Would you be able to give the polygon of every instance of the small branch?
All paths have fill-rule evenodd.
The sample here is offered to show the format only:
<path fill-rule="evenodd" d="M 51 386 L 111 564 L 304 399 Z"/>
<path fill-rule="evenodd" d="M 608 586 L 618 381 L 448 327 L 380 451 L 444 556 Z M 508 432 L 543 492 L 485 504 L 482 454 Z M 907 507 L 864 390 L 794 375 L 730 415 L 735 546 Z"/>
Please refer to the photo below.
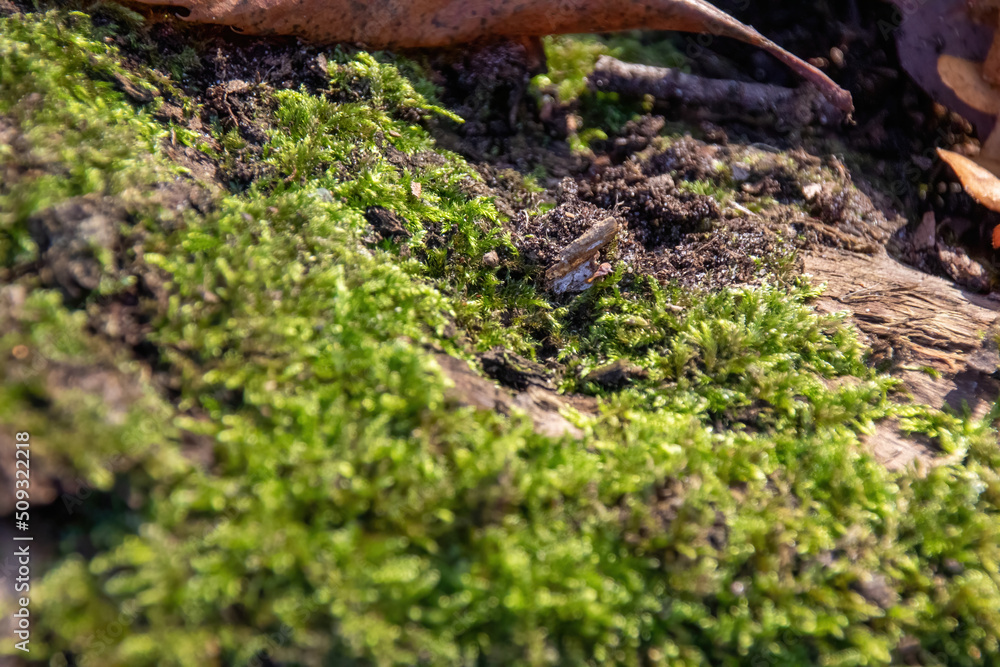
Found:
<path fill-rule="evenodd" d="M 809 83 L 797 90 L 773 85 L 706 78 L 688 74 L 672 69 L 625 63 L 609 56 L 601 56 L 589 78 L 589 85 L 597 91 L 618 93 L 630 97 L 653 96 L 656 100 L 682 102 L 687 105 L 708 108 L 713 112 L 740 115 L 769 116 L 779 122 L 799 127 L 815 124 L 836 126 L 847 120 L 847 115 Z"/>

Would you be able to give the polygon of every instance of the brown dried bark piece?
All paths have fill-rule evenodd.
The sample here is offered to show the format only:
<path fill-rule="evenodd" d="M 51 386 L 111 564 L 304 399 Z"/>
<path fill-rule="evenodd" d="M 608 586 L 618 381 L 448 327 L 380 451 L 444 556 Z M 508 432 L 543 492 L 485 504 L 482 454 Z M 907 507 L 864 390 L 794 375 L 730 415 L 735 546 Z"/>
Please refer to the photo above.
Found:
<path fill-rule="evenodd" d="M 597 223 L 586 232 L 562 249 L 554 264 L 547 269 L 545 277 L 555 293 L 575 292 L 582 291 L 590 286 L 591 279 L 600 268 L 596 262 L 600 250 L 612 242 L 620 230 L 620 226 L 616 218 L 610 217 Z"/>
<path fill-rule="evenodd" d="M 649 0 L 638 4 L 615 0 L 370 0 L 362 3 L 357 0 L 137 0 L 142 3 L 175 6 L 190 10 L 185 20 L 228 25 L 246 33 L 295 35 L 311 41 L 360 43 L 372 48 L 433 47 L 465 43 L 485 38 L 522 38 L 558 34 L 608 32 L 635 29 L 652 29 L 707 33 L 741 40 L 766 50 L 816 86 L 843 111 L 853 110 L 851 96 L 820 71 L 704 0 Z"/>

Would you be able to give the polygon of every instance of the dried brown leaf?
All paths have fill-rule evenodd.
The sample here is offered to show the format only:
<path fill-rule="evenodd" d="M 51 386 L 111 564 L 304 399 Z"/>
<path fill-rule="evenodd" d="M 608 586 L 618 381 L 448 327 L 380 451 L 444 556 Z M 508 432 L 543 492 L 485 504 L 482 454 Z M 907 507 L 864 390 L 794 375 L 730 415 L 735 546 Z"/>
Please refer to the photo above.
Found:
<path fill-rule="evenodd" d="M 1000 86 L 1000 31 L 994 32 L 994 38 L 989 52 L 983 64 L 983 77 L 986 81 L 994 86 Z"/>
<path fill-rule="evenodd" d="M 942 54 L 938 60 L 938 73 L 942 80 L 963 102 L 980 111 L 993 115 L 1000 113 L 1000 92 L 983 78 L 983 64 L 946 54 Z"/>
<path fill-rule="evenodd" d="M 939 56 L 943 53 L 980 63 L 987 57 L 995 31 L 973 19 L 969 12 L 968 0 L 892 0 L 898 7 L 903 20 L 896 32 L 900 62 L 913 79 L 937 101 L 960 114 L 976 126 L 982 138 L 987 136 L 994 126 L 994 116 L 975 109 L 961 100 L 952 89 L 943 83 L 938 71 Z"/>
<path fill-rule="evenodd" d="M 1000 181 L 994 173 L 970 159 L 951 151 L 938 149 L 938 154 L 955 172 L 967 193 L 977 201 L 991 210 L 1000 212 Z M 992 237 L 993 248 L 1000 248 L 1000 225 L 993 230 Z"/>
<path fill-rule="evenodd" d="M 955 172 L 967 193 L 979 202 L 992 210 L 1000 212 L 1000 179 L 989 170 L 970 159 L 957 153 L 942 149 L 938 149 L 938 154 Z"/>

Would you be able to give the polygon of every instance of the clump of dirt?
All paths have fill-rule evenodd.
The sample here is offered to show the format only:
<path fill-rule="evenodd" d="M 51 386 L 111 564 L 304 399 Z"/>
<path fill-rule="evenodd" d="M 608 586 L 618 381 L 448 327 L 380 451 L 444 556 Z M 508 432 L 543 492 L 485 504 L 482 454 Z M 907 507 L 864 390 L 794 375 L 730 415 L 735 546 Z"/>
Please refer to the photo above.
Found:
<path fill-rule="evenodd" d="M 28 221 L 28 227 L 41 255 L 40 275 L 43 283 L 58 285 L 70 299 L 76 300 L 97 288 L 106 264 L 115 262 L 115 252 L 119 243 L 118 227 L 125 222 L 126 215 L 122 206 L 112 199 L 89 196 L 66 200 L 31 217 Z"/>
<path fill-rule="evenodd" d="M 639 241 L 648 250 L 667 245 L 677 245 L 685 234 L 710 229 L 712 222 L 720 218 L 720 210 L 716 201 L 708 196 L 680 191 L 668 173 L 649 174 L 633 161 L 606 169 L 593 178 L 571 183 L 564 182 L 559 195 L 564 198 L 573 193 L 583 200 L 609 210 L 620 207 Z"/>
<path fill-rule="evenodd" d="M 754 284 L 768 278 L 787 277 L 801 266 L 791 260 L 793 247 L 772 230 L 763 218 L 723 215 L 717 202 L 709 196 L 680 191 L 669 174 L 660 173 L 649 177 L 637 162 L 628 162 L 616 167 L 609 167 L 596 176 L 564 180 L 558 189 L 558 206 L 544 215 L 533 217 L 525 216 L 513 224 L 514 240 L 525 262 L 539 271 L 554 264 L 561 250 L 609 215 L 617 217 L 624 223 L 617 239 L 601 251 L 595 263 L 608 262 L 613 270 L 622 265 L 627 282 L 639 276 L 652 276 L 663 283 L 676 282 L 684 286 L 717 289 L 733 285 Z M 645 165 L 654 172 L 660 169 L 665 160 Z"/>
<path fill-rule="evenodd" d="M 587 160 L 571 151 L 568 142 L 570 109 L 563 105 L 549 105 L 540 113 L 536 100 L 529 92 L 530 77 L 544 70 L 544 58 L 540 43 L 501 40 L 436 51 L 429 60 L 431 80 L 440 87 L 442 103 L 467 121 L 460 125 L 444 121 L 435 123 L 432 130 L 441 147 L 460 153 L 472 161 L 528 173 L 541 164 L 550 175 L 557 178 L 586 169 Z"/>
<path fill-rule="evenodd" d="M 412 236 L 406 228 L 406 221 L 394 212 L 380 206 L 370 206 L 366 211 L 364 215 L 376 235 L 376 242 L 386 239 L 398 241 Z"/>
<path fill-rule="evenodd" d="M 549 366 L 545 366 L 501 347 L 495 347 L 479 355 L 479 361 L 484 373 L 507 387 L 522 391 L 533 385 L 545 389 L 552 389 L 553 383 L 564 370 L 562 366 L 552 361 Z"/>
<path fill-rule="evenodd" d="M 688 137 L 683 137 L 669 145 L 666 149 L 652 156 L 644 170 L 647 175 L 672 174 L 680 180 L 697 181 L 715 181 L 718 177 L 720 172 L 718 168 L 718 154 L 721 149 L 717 146 Z"/>
<path fill-rule="evenodd" d="M 871 200 L 857 189 L 850 186 L 850 177 L 845 173 L 845 177 L 841 183 L 826 181 L 804 193 L 807 204 L 807 212 L 826 225 L 835 229 L 842 233 L 861 239 L 867 239 L 878 245 L 884 245 L 898 226 L 890 222 L 886 218 L 874 205 Z"/>
<path fill-rule="evenodd" d="M 644 115 L 637 119 L 629 120 L 615 136 L 603 141 L 595 141 L 591 143 L 591 147 L 599 156 L 596 163 L 605 163 L 620 164 L 633 155 L 648 148 L 664 129 L 666 124 L 663 116 L 655 115 Z"/>
<path fill-rule="evenodd" d="M 758 284 L 767 279 L 787 279 L 802 271 L 801 260 L 795 259 L 792 245 L 762 225 L 751 220 L 735 218 L 713 232 L 688 235 L 682 243 L 669 250 L 654 255 L 653 260 L 644 268 L 663 283 L 673 279 L 686 286 L 719 289 L 735 285 Z"/>
<path fill-rule="evenodd" d="M 624 263 L 626 277 L 644 275 L 686 286 L 713 289 L 790 277 L 801 270 L 801 262 L 795 258 L 795 248 L 821 246 L 878 252 L 902 221 L 897 217 L 890 220 L 853 183 L 847 170 L 834 158 L 824 161 L 803 151 L 779 152 L 768 146 L 717 145 L 686 137 L 671 141 L 655 136 L 663 121 L 656 117 L 644 117 L 626 126 L 633 134 L 608 141 L 614 153 L 599 157 L 587 173 L 564 179 L 553 194 L 560 206 L 547 215 L 521 225 L 516 236 L 526 259 L 543 266 L 552 260 L 558 250 L 604 214 L 618 215 L 625 224 L 616 244 L 604 251 L 598 261 L 611 261 L 613 269 Z M 713 195 L 694 192 L 696 187 Z"/>

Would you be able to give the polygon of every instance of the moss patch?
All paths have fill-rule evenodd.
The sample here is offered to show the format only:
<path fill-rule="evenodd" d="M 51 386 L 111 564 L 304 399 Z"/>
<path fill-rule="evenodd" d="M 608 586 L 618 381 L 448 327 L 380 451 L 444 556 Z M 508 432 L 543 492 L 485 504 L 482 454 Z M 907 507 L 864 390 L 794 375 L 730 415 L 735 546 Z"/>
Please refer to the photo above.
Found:
<path fill-rule="evenodd" d="M 194 180 L 170 158 L 170 123 L 113 81 L 168 87 L 140 62 L 127 71 L 80 14 L 57 13 L 0 18 L 0 52 L 18 66 L 3 71 L 19 94 L 0 98 L 0 114 L 20 143 L 2 148 L 2 238 L 8 297 L 21 305 L 0 323 L 4 428 L 29 424 L 42 457 L 106 490 L 110 511 L 89 511 L 80 525 L 98 538 L 90 545 L 70 534 L 32 598 L 37 610 L 33 655 L 112 665 L 301 664 L 888 664 L 914 654 L 927 663 L 968 664 L 999 659 L 1000 457 L 990 425 L 890 399 L 894 382 L 868 368 L 854 332 L 837 317 L 817 315 L 808 304 L 817 294 L 784 265 L 766 265 L 752 284 L 700 290 L 619 269 L 576 297 L 547 292 L 477 171 L 458 155 L 439 150 L 426 128 L 426 117 L 443 115 L 428 85 L 388 56 L 338 51 L 323 54 L 325 88 L 276 86 L 272 80 L 171 95 L 192 110 L 203 104 L 211 138 L 183 125 L 193 149 L 217 165 L 260 164 L 247 180 L 197 206 L 189 199 L 172 208 L 129 190 Z M 577 419 L 583 440 L 540 437 L 526 420 L 452 406 L 431 349 L 467 357 L 496 345 L 562 365 L 562 389 L 599 396 L 600 413 Z M 46 282 L 47 255 L 32 238 L 30 222 L 67 198 L 106 195 L 127 209 L 118 241 L 105 247 L 100 286 L 72 299 Z M 858 439 L 889 415 L 959 456 L 926 474 L 889 474 L 864 453 Z M 43 381 L 57 364 L 104 368 L 141 388 L 120 407 Z M 660 166 L 690 201 L 727 205 L 732 173 L 686 174 L 690 161 Z M 616 391 L 584 380 L 594 368 L 620 358 L 645 371 Z M 123 311 L 133 338 L 99 323 Z M 48 155 L 29 177 L 21 156 Z M 372 226 L 374 206 L 394 222 Z M 116 453 L 127 457 L 122 466 L 101 464 Z"/>

